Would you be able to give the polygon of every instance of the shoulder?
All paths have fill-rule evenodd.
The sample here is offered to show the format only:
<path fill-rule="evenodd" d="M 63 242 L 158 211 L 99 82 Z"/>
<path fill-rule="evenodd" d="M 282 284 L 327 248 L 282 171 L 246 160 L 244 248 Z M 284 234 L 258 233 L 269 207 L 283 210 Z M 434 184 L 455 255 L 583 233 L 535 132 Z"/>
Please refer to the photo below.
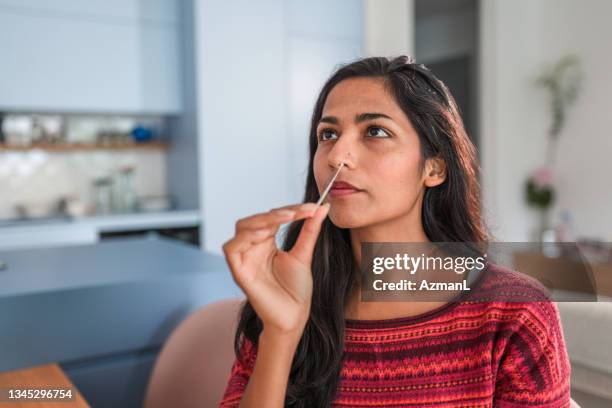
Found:
<path fill-rule="evenodd" d="M 480 286 L 482 300 L 474 303 L 480 306 L 487 317 L 486 324 L 495 333 L 492 344 L 496 377 L 496 406 L 504 407 L 531 406 L 565 406 L 569 400 L 569 381 L 571 368 L 566 348 L 559 311 L 556 303 L 549 298 L 547 289 L 534 278 L 502 266 L 490 264 Z"/>
<path fill-rule="evenodd" d="M 524 302 L 551 301 L 551 297 L 548 289 L 536 279 L 525 274 L 492 262 L 488 262 L 486 267 L 483 271 L 481 282 L 476 289 L 471 295 L 473 301 Z"/>
<path fill-rule="evenodd" d="M 555 302 L 551 300 L 548 290 L 538 281 L 534 278 L 525 274 L 497 264 L 488 263 L 480 284 L 468 298 L 469 302 L 480 305 L 489 320 L 494 322 L 498 330 L 510 335 L 518 331 L 531 333 L 530 338 L 545 341 L 549 338 L 562 336 L 561 320 L 558 308 Z"/>

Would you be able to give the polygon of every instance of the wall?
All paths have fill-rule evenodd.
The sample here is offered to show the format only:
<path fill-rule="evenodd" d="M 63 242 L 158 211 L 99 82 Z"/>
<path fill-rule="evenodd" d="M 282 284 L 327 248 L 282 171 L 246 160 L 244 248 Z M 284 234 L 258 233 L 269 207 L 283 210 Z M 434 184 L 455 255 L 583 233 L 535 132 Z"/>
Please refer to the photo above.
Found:
<path fill-rule="evenodd" d="M 305 2 L 298 0 L 293 0 L 288 3 L 285 31 L 286 44 L 285 54 L 288 88 L 286 96 L 289 101 L 288 123 L 290 140 L 289 149 L 289 177 L 288 181 L 289 203 L 301 202 L 303 198 L 308 167 L 308 145 L 311 115 L 319 91 L 334 69 L 357 58 L 362 55 L 362 13 L 360 0 L 337 0 L 333 2 L 327 2 L 323 0 Z"/>
<path fill-rule="evenodd" d="M 481 85 L 482 117 L 481 129 L 483 154 L 483 186 L 489 223 L 498 239 L 509 241 L 526 241 L 530 239 L 530 231 L 536 222 L 533 212 L 524 204 L 523 183 L 530 170 L 543 162 L 546 133 L 550 122 L 546 92 L 533 87 L 533 80 L 544 65 L 569 52 L 577 53 L 582 59 L 585 78 L 582 93 L 576 105 L 571 108 L 566 126 L 562 133 L 558 159 L 558 199 L 555 216 L 562 207 L 573 212 L 576 235 L 600 237 L 608 241 L 612 240 L 612 214 L 609 209 L 612 202 L 612 190 L 605 187 L 610 185 L 612 140 L 608 135 L 612 120 L 609 111 L 612 82 L 609 74 L 612 70 L 612 56 L 605 51 L 610 47 L 612 28 L 606 21 L 606 16 L 612 15 L 612 3 L 605 0 L 592 0 L 587 3 L 568 0 L 521 0 L 513 1 L 494 0 L 481 2 L 480 24 L 482 57 L 481 70 L 483 76 Z"/>
<path fill-rule="evenodd" d="M 314 96 L 336 64 L 352 59 L 361 53 L 361 0 L 349 0 L 329 2 L 321 0 L 307 2 L 274 0 L 255 2 L 244 0 L 229 2 L 217 0 L 203 0 L 194 3 L 196 80 L 196 88 L 200 167 L 199 198 L 204 226 L 201 230 L 204 249 L 219 253 L 223 243 L 233 236 L 235 222 L 240 218 L 281 206 L 301 201 L 304 187 L 307 151 L 308 119 L 314 103 Z"/>
<path fill-rule="evenodd" d="M 612 55 L 609 51 L 612 46 L 612 26 L 609 22 L 609 18 L 612 14 L 612 2 L 605 0 L 592 0 L 586 3 L 568 0 L 556 1 L 549 0 L 545 2 L 547 11 L 545 27 L 542 34 L 543 48 L 553 55 L 574 51 L 582 58 L 585 75 L 582 93 L 579 100 L 569 113 L 567 124 L 563 132 L 558 158 L 559 166 L 559 187 L 558 208 L 568 208 L 574 215 L 577 232 L 584 235 L 597 236 L 612 242 L 612 193 L 610 175 L 612 175 L 612 134 L 612 116 L 610 112 L 612 105 Z"/>
<path fill-rule="evenodd" d="M 370 56 L 395 56 L 405 54 L 414 55 L 414 0 L 364 0 L 364 39 L 363 37 L 365 55 Z"/>
<path fill-rule="evenodd" d="M 272 0 L 254 3 L 247 0 L 228 2 L 216 0 L 196 1 L 194 10 L 198 109 L 198 122 L 200 169 L 200 205 L 203 216 L 202 241 L 205 249 L 220 253 L 222 243 L 232 235 L 234 223 L 237 219 L 287 202 L 287 139 L 284 127 L 285 110 L 283 86 L 285 79 L 278 67 L 283 66 L 283 42 L 284 26 L 281 0 Z"/>

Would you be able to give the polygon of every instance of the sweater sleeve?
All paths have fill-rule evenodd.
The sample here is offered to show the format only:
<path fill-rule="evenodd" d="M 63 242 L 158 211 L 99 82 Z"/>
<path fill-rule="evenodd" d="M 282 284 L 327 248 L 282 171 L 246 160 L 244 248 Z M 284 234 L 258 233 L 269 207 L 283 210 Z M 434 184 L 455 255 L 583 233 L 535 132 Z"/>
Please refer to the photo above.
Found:
<path fill-rule="evenodd" d="M 230 376 L 221 401 L 219 407 L 222 408 L 238 407 L 247 385 L 255 364 L 257 352 L 257 347 L 250 341 L 243 336 L 239 354 L 232 365 Z"/>
<path fill-rule="evenodd" d="M 495 397 L 494 407 L 505 408 L 532 407 L 551 408 L 565 408 L 570 406 L 570 364 L 565 344 L 559 312 L 555 302 L 526 302 L 516 317 L 516 328 L 509 337 L 503 354 L 500 359 L 496 378 Z"/>

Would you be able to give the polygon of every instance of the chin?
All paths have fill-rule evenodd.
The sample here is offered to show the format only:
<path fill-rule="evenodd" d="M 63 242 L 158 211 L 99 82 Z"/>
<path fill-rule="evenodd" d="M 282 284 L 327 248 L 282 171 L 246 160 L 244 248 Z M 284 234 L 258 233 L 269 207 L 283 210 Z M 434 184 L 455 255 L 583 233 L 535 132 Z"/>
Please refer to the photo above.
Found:
<path fill-rule="evenodd" d="M 334 211 L 333 206 L 328 216 L 330 220 L 336 227 L 346 229 L 358 228 L 367 225 L 362 217 L 352 211 Z"/>

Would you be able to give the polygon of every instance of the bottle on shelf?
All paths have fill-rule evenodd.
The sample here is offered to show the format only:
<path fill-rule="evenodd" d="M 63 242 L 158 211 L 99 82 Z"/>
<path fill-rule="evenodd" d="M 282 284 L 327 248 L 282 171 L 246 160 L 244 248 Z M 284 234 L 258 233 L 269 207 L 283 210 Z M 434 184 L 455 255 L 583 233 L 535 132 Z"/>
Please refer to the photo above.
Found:
<path fill-rule="evenodd" d="M 115 211 L 121 213 L 128 213 L 136 211 L 136 197 L 134 185 L 134 179 L 135 167 L 131 165 L 121 166 L 119 170 L 116 181 L 115 206 Z"/>
<path fill-rule="evenodd" d="M 93 184 L 95 203 L 95 210 L 96 214 L 111 214 L 113 211 L 113 191 L 112 187 L 113 183 L 111 177 L 99 177 L 93 180 Z"/>

